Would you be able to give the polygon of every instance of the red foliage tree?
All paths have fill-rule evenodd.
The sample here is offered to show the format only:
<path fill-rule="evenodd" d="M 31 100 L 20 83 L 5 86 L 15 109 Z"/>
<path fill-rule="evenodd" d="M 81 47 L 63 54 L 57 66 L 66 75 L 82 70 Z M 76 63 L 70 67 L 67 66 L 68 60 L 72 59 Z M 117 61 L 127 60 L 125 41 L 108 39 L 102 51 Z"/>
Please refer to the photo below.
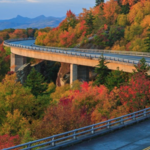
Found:
<path fill-rule="evenodd" d="M 72 32 L 65 31 L 63 32 L 59 35 L 60 41 L 60 42 L 63 46 L 67 47 L 71 46 L 74 42 L 75 38 L 75 34 L 76 33 Z"/>
<path fill-rule="evenodd" d="M 73 101 L 73 97 L 69 97 L 71 98 L 64 98 L 60 99 L 59 103 L 56 105 L 50 106 L 47 110 L 43 120 L 42 123 L 38 126 L 36 130 L 40 131 L 34 133 L 36 137 L 40 138 L 46 136 L 48 136 L 64 132 L 77 128 L 87 125 L 88 125 L 87 116 L 87 115 L 82 113 L 80 110 L 75 108 L 72 99 Z"/>
<path fill-rule="evenodd" d="M 18 135 L 14 136 L 5 135 L 1 135 L 0 138 L 0 149 L 2 149 L 14 146 L 19 144 L 20 142 L 20 137 Z"/>
<path fill-rule="evenodd" d="M 146 76 L 142 73 L 135 73 L 131 79 L 128 85 L 121 86 L 120 88 L 119 97 L 121 101 L 122 104 L 126 109 L 128 113 L 135 111 L 137 111 L 144 108 L 149 106 L 150 104 L 150 80 L 146 78 Z"/>

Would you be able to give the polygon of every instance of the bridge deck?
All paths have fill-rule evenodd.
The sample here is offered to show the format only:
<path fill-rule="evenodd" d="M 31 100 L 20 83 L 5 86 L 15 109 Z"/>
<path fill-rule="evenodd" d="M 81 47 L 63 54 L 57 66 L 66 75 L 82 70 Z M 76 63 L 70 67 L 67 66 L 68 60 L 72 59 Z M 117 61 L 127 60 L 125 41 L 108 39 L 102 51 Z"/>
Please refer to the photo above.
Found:
<path fill-rule="evenodd" d="M 117 130 L 113 132 L 109 133 L 93 139 L 86 141 L 83 142 L 60 150 L 142 150 L 150 146 L 150 119 L 145 121 L 135 124 L 126 128 L 120 129 L 122 130 Z M 150 150 L 150 148 L 146 149 L 149 150 Z"/>
<path fill-rule="evenodd" d="M 137 56 L 125 55 L 121 55 L 109 53 L 105 54 L 104 55 L 104 56 L 113 57 L 126 59 L 138 61 L 143 57 L 141 56 Z M 32 45 L 33 47 L 35 40 L 25 40 L 23 41 L 10 42 L 13 44 L 17 44 L 25 46 L 31 46 Z M 150 57 L 145 57 L 146 60 L 149 64 L 150 62 Z M 86 53 L 89 54 L 95 54 L 95 53 L 89 52 Z M 99 53 L 97 53 L 97 54 L 101 54 Z"/>

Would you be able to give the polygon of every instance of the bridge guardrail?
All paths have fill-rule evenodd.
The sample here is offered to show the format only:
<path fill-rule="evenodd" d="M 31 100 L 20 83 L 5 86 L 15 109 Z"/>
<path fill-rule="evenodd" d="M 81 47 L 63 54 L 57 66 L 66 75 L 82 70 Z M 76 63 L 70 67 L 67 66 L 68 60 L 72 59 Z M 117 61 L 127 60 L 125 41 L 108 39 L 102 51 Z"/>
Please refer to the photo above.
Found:
<path fill-rule="evenodd" d="M 96 59 L 100 58 L 101 54 L 104 53 L 122 54 L 126 55 L 130 55 L 143 56 L 150 57 L 150 53 L 138 52 L 121 51 L 105 50 L 82 49 L 70 48 L 53 47 L 37 46 L 36 45 L 32 46 L 25 46 L 17 44 L 10 43 L 16 40 L 16 39 L 15 39 L 12 40 L 4 41 L 4 45 L 18 47 L 34 50 L 46 51 L 47 52 L 57 53 L 71 55 L 75 56 L 88 58 L 91 59 Z M 133 60 L 121 58 L 109 56 L 105 56 L 103 57 L 107 60 L 118 62 L 121 62 L 131 64 L 138 64 L 138 62 L 137 60 Z M 34 40 L 34 38 L 21 38 L 23 39 L 18 39 L 17 40 L 18 41 L 25 40 Z M 149 65 L 150 67 L 150 63 L 146 63 Z M 94 50 L 95 52 L 94 54 L 93 52 Z M 93 54 L 91 54 L 92 51 Z"/>
<path fill-rule="evenodd" d="M 70 48 L 58 47 L 42 46 L 38 45 L 34 45 L 34 46 L 39 47 L 46 48 L 44 47 L 49 48 L 55 49 L 66 50 L 71 50 L 83 52 L 92 52 L 99 53 L 97 52 L 102 53 L 106 53 L 119 54 L 124 55 L 122 54 L 126 55 L 141 56 L 143 56 L 150 57 L 150 53 L 148 52 L 141 52 L 125 51 L 113 50 L 109 50 L 93 49 L 88 49 L 74 48 Z M 6 40 L 7 44 L 9 42 L 17 41 L 26 40 L 35 40 L 35 38 L 21 38 L 19 39 L 14 39 Z"/>
<path fill-rule="evenodd" d="M 123 127 L 141 121 L 150 117 L 150 107 L 139 111 L 138 111 L 112 119 L 98 123 L 94 124 L 70 131 L 55 135 L 41 139 L 22 144 L 8 148 L 2 149 L 5 150 L 12 150 L 16 148 L 21 148 L 22 146 L 22 150 L 31 150 L 34 148 L 38 148 L 42 146 L 48 146 L 46 147 L 50 150 L 62 147 L 62 146 L 66 146 L 69 144 L 71 144 L 77 141 L 80 141 L 89 138 L 106 133 Z M 42 147 L 44 148 L 40 148 L 41 150 L 46 148 Z"/>
<path fill-rule="evenodd" d="M 150 57 L 150 53 L 148 52 L 140 52 L 126 51 L 113 50 L 109 50 L 95 49 L 87 49 L 75 48 L 71 48 L 57 47 L 44 46 L 34 45 L 38 47 L 43 47 L 44 49 L 44 47 L 57 49 L 66 50 L 72 50 L 76 51 L 85 52 L 92 53 L 90 52 L 94 53 L 92 52 L 97 53 L 109 53 L 123 55 L 128 55 L 139 56 L 143 56 Z"/>

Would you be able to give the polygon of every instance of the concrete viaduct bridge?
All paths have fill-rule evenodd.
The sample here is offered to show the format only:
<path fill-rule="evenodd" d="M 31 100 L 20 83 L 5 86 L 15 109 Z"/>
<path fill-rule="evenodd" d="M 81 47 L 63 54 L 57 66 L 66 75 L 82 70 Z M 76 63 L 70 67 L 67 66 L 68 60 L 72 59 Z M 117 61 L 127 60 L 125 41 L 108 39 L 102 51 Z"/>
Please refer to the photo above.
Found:
<path fill-rule="evenodd" d="M 50 47 L 40 46 L 34 45 L 36 39 L 30 38 L 26 39 L 9 40 L 4 42 L 4 46 L 9 46 L 11 49 L 11 66 L 16 66 L 13 68 L 11 68 L 11 71 L 17 71 L 22 65 L 26 63 L 26 57 L 28 57 L 46 60 L 53 61 L 62 62 L 71 64 L 70 67 L 70 83 L 71 83 L 76 80 L 81 78 L 87 81 L 89 77 L 88 67 L 95 67 L 98 65 L 99 61 L 98 60 L 102 53 L 103 54 L 105 58 L 109 63 L 107 64 L 108 68 L 112 70 L 116 70 L 118 66 L 120 68 L 119 69 L 124 71 L 125 72 L 132 72 L 134 68 L 134 64 L 137 64 L 142 57 L 145 57 L 146 61 L 150 66 L 150 53 L 138 52 L 121 51 L 105 50 L 85 49 L 70 48 Z M 148 74 L 150 74 L 149 71 Z"/>

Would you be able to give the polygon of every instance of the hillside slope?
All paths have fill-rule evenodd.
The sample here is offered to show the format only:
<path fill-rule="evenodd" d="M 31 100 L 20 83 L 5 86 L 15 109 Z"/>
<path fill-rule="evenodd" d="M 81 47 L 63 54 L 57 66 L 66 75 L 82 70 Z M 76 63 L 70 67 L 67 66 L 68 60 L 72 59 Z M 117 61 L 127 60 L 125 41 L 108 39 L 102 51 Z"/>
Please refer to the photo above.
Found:
<path fill-rule="evenodd" d="M 59 25 L 58 27 L 46 33 L 40 31 L 36 40 L 36 44 L 43 45 L 51 46 L 70 47 L 74 47 L 79 44 L 83 48 L 92 48 L 105 49 L 120 50 L 135 51 L 139 51 L 150 52 L 150 1 L 142 0 L 135 1 L 133 0 L 127 0 L 119 1 L 111 0 L 104 3 L 102 3 L 94 7 L 89 10 L 83 9 L 83 12 L 77 16 L 70 10 L 67 12 L 66 17 Z"/>

